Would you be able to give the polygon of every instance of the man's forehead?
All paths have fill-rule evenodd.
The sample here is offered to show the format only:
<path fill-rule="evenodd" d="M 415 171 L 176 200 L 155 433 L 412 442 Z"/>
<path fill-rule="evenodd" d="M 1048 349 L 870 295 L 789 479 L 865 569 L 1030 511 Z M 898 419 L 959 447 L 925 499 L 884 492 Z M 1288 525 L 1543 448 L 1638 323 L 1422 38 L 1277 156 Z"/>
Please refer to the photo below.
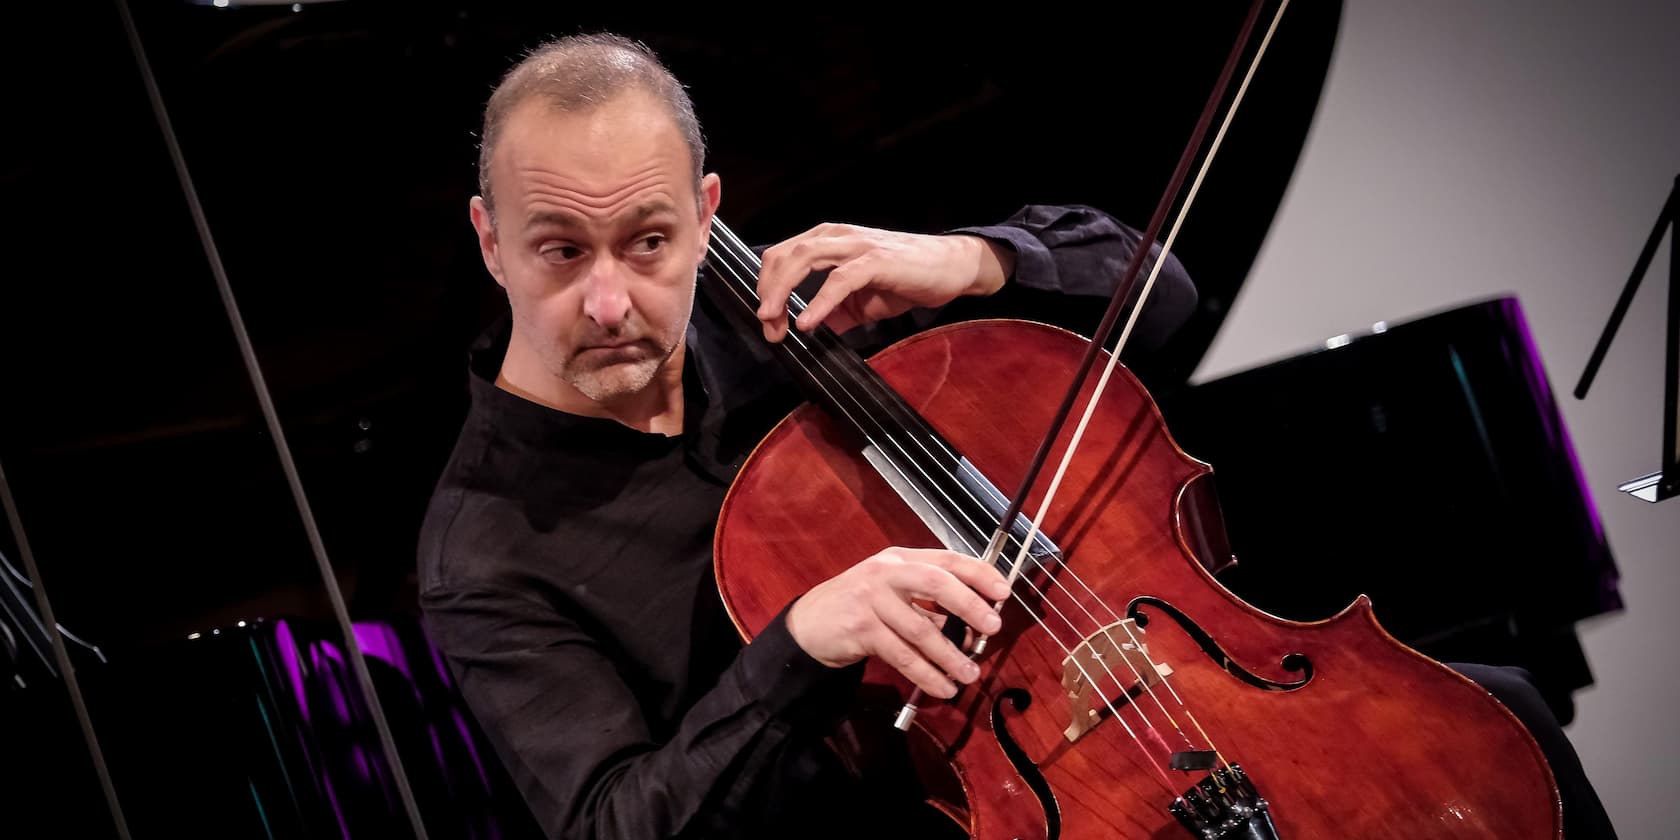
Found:
<path fill-rule="evenodd" d="M 672 117 L 650 97 L 629 92 L 591 109 L 565 112 L 548 103 L 541 95 L 531 97 L 513 108 L 506 119 L 492 165 L 499 168 L 544 165 L 587 174 L 613 162 L 656 161 L 687 169 L 688 148 Z"/>
<path fill-rule="evenodd" d="M 688 147 L 674 122 L 657 101 L 638 101 L 627 93 L 588 111 L 560 111 L 537 95 L 523 102 L 509 113 L 492 161 L 492 177 L 497 179 L 497 195 L 520 195 L 558 187 L 593 193 L 614 193 L 633 181 L 665 180 L 671 190 L 687 195 L 689 189 L 681 185 L 691 178 Z"/>

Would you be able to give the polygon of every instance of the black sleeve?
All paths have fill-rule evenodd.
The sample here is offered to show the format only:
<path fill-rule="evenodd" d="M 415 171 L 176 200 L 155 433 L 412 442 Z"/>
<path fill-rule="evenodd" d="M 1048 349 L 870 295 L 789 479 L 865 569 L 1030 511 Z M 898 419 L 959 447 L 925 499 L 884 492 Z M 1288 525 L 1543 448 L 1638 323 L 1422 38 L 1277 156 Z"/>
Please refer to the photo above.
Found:
<path fill-rule="evenodd" d="M 789 636 L 782 613 L 743 650 L 715 684 L 687 713 L 672 736 L 660 743 L 649 729 L 636 696 L 607 647 L 537 596 L 479 585 L 422 594 L 428 633 L 450 664 L 463 695 L 545 832 L 552 838 L 660 838 L 702 836 L 713 826 L 751 825 L 762 780 L 797 732 L 803 738 L 838 721 L 862 673 L 861 665 L 833 670 L 810 657 Z"/>
<path fill-rule="evenodd" d="M 957 228 L 943 233 L 976 235 L 1010 248 L 1016 256 L 1013 274 L 993 300 L 960 299 L 938 311 L 921 310 L 857 330 L 847 336 L 847 342 L 864 351 L 884 345 L 937 322 L 970 317 L 1024 317 L 1051 322 L 1088 336 L 1095 330 L 1142 239 L 1141 232 L 1099 209 L 1082 205 L 1026 205 L 1001 223 Z M 1146 354 L 1160 347 L 1189 319 L 1197 303 L 1197 289 L 1176 254 L 1169 254 L 1153 285 L 1126 345 L 1128 354 Z M 1129 300 L 1111 336 L 1118 336 L 1160 253 L 1159 243 L 1152 243 L 1150 254 L 1141 267 Z"/>
<path fill-rule="evenodd" d="M 1082 298 L 1076 305 L 1090 307 L 1094 326 L 1118 287 L 1143 238 L 1141 232 L 1088 205 L 1027 205 L 1001 224 L 960 228 L 949 232 L 974 234 L 1011 247 L 1016 255 L 1015 271 L 1007 286 Z M 1145 351 L 1159 347 L 1190 317 L 1198 300 L 1195 286 L 1176 254 L 1170 254 L 1158 274 L 1126 346 Z M 1154 242 L 1137 275 L 1134 289 L 1116 325 L 1116 336 L 1130 307 L 1134 305 L 1161 253 L 1160 243 Z"/>

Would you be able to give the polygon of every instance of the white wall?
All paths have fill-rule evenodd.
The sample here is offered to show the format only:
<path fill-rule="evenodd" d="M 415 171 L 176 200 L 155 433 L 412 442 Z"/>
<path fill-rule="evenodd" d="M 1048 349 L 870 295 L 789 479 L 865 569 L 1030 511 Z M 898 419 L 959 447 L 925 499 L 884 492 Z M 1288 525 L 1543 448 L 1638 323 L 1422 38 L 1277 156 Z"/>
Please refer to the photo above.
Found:
<path fill-rule="evenodd" d="M 1680 761 L 1680 606 L 1680 498 L 1652 506 L 1615 491 L 1616 484 L 1657 468 L 1660 445 L 1664 311 L 1670 245 L 1664 242 L 1585 402 L 1571 392 L 1680 168 L 1680 2 L 1348 1 L 1324 97 L 1295 178 L 1252 275 L 1195 379 L 1201 381 L 1308 348 L 1336 334 L 1365 331 L 1378 320 L 1399 321 L 1489 294 L 1515 292 L 1523 304 L 1622 573 L 1625 612 L 1580 625 L 1596 685 L 1577 694 L 1578 718 L 1568 729 L 1623 838 L 1672 837 L 1676 796 L 1672 770 Z"/>

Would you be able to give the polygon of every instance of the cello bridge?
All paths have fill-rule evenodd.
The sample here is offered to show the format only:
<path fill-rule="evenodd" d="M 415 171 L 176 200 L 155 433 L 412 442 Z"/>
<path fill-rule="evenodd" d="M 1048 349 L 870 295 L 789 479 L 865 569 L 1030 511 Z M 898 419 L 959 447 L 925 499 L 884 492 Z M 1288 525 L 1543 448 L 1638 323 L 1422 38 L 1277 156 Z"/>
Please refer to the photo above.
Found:
<path fill-rule="evenodd" d="M 1171 668 L 1163 663 L 1152 663 L 1141 640 L 1143 631 L 1129 618 L 1109 624 L 1086 637 L 1064 658 L 1062 684 L 1071 705 L 1071 721 L 1063 735 L 1073 743 L 1099 723 L 1114 705 L 1131 701 L 1172 673 Z M 1124 688 L 1110 698 L 1107 689 Z"/>

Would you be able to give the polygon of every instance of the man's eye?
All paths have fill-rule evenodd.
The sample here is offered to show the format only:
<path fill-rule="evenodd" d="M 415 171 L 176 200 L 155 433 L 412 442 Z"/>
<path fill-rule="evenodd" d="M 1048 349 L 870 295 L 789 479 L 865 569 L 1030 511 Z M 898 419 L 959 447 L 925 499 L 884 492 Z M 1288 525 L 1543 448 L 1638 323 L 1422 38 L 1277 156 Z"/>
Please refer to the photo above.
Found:
<path fill-rule="evenodd" d="M 636 242 L 635 250 L 640 253 L 649 254 L 656 252 L 667 242 L 667 237 L 662 234 L 655 234 L 645 237 Z"/>
<path fill-rule="evenodd" d="M 547 259 L 559 261 L 567 261 L 575 259 L 581 255 L 581 249 L 575 246 L 567 245 L 553 245 L 540 249 L 539 254 Z"/>

